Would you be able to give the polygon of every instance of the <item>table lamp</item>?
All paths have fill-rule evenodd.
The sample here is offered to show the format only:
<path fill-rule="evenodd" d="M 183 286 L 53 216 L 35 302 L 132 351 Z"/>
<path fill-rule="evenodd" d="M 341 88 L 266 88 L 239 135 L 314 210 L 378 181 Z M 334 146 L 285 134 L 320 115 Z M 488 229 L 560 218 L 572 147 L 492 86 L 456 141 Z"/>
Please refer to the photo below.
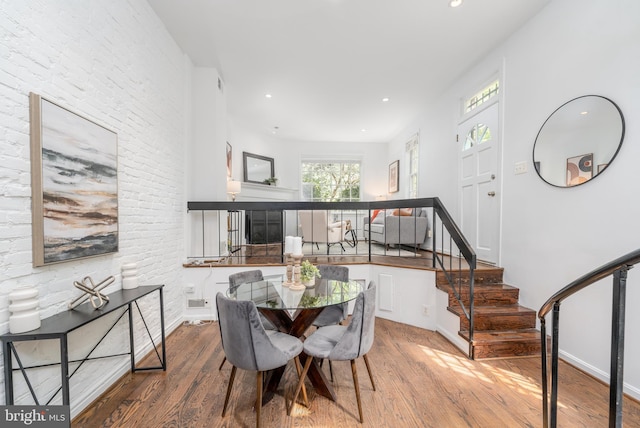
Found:
<path fill-rule="evenodd" d="M 236 195 L 237 194 L 241 192 L 241 182 L 239 181 L 231 180 L 227 182 L 227 193 L 231 195 L 232 199 L 232 201 L 235 201 Z"/>

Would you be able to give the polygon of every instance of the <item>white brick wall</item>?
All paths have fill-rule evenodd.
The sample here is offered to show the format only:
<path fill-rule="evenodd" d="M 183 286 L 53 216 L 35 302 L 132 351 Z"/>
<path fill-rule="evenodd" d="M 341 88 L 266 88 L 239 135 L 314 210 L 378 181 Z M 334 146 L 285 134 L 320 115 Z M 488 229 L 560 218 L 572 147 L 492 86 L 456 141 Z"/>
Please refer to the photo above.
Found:
<path fill-rule="evenodd" d="M 120 265 L 129 262 L 138 262 L 139 284 L 165 284 L 165 314 L 168 331 L 182 320 L 182 291 L 179 286 L 180 267 L 184 253 L 184 219 L 186 203 L 184 177 L 187 113 L 184 109 L 191 66 L 147 3 L 139 0 L 40 0 L 0 0 L 0 334 L 8 331 L 8 292 L 21 285 L 38 286 L 42 318 L 66 310 L 66 304 L 80 293 L 71 284 L 89 274 L 97 281 L 114 274 L 116 281 L 108 290 L 120 289 Z M 118 133 L 119 229 L 120 253 L 37 268 L 32 268 L 28 92 L 35 92 Z M 71 380 L 71 408 L 73 417 L 129 368 L 127 356 L 86 363 Z M 81 358 L 111 324 L 101 320 L 74 332 L 69 339 L 71 358 Z M 19 348 L 26 361 L 56 360 L 58 343 L 47 341 L 20 344 Z M 59 387 L 59 368 L 54 367 L 32 371 L 34 385 L 40 397 L 47 397 Z M 96 353 L 126 352 L 128 345 L 127 325 L 124 319 Z M 141 306 L 154 335 L 160 335 L 156 296 L 142 301 Z M 16 373 L 16 404 L 32 404 L 27 388 Z M 144 327 L 136 320 L 137 354 L 145 354 L 149 349 L 143 342 Z M 0 389 L 0 402 L 4 404 L 4 389 Z M 52 403 L 60 403 L 60 393 Z"/>

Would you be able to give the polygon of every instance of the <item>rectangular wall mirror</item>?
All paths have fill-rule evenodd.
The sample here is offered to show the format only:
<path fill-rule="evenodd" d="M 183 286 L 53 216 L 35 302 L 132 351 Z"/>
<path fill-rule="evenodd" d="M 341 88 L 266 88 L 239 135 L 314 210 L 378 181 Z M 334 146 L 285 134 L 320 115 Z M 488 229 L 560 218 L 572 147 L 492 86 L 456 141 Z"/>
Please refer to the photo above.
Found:
<path fill-rule="evenodd" d="M 269 157 L 243 152 L 243 163 L 244 169 L 243 174 L 244 182 L 263 184 L 270 184 L 266 181 L 274 176 L 274 159 Z"/>

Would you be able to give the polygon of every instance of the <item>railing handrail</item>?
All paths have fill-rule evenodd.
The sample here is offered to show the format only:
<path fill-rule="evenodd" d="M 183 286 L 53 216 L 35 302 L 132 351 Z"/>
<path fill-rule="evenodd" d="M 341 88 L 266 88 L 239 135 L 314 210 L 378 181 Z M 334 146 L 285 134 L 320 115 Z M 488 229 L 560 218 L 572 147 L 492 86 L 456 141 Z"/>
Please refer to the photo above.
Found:
<path fill-rule="evenodd" d="M 453 219 L 444 205 L 438 197 L 433 198 L 433 208 L 437 211 L 442 222 L 465 259 L 469 264 L 473 263 L 473 268 L 475 268 L 476 262 L 476 255 L 473 249 Z"/>
<path fill-rule="evenodd" d="M 538 317 L 542 319 L 553 309 L 553 305 L 562 301 L 593 283 L 609 276 L 619 269 L 625 266 L 632 266 L 640 262 L 640 248 L 622 256 L 586 274 L 575 280 L 557 292 L 544 303 L 538 313 Z"/>
<path fill-rule="evenodd" d="M 225 210 L 230 209 L 253 210 L 265 210 L 266 205 L 268 209 L 287 210 L 299 210 L 303 209 L 320 210 L 329 210 L 333 209 L 338 210 L 350 209 L 363 210 L 370 210 L 403 207 L 406 208 L 431 208 L 436 204 L 441 207 L 442 205 L 438 198 L 421 198 L 419 199 L 411 199 L 380 201 L 326 202 L 294 201 L 188 201 L 187 205 L 187 210 Z"/>

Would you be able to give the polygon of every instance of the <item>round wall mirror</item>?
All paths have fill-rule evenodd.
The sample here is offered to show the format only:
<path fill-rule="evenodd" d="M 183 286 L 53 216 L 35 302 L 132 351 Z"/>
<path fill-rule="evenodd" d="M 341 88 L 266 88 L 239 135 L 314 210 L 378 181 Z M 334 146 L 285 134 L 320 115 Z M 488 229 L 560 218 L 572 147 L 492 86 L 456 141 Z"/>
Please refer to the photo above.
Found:
<path fill-rule="evenodd" d="M 625 126 L 622 112 L 614 102 L 607 98 L 595 95 L 588 95 L 576 98 L 562 105 L 549 116 L 542 126 L 535 140 L 533 151 L 534 166 L 539 176 L 547 183 L 559 187 L 571 187 L 585 183 L 603 172 L 611 163 L 620 149 L 624 136 Z"/>

